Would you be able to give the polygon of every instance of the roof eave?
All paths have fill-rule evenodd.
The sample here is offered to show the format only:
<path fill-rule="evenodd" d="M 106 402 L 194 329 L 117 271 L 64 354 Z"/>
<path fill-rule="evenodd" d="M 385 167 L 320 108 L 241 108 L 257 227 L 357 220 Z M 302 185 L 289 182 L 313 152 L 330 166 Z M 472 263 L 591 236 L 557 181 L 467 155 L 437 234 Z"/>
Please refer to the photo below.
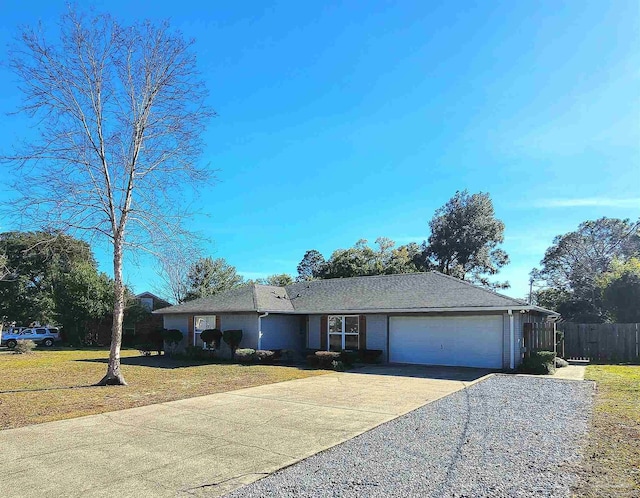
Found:
<path fill-rule="evenodd" d="M 337 313 L 371 314 L 382 313 L 418 313 L 441 312 L 462 312 L 485 311 L 536 311 L 550 315 L 557 316 L 561 316 L 557 313 L 537 306 L 517 304 L 509 306 L 478 306 L 456 307 L 407 308 L 379 308 L 357 309 L 341 309 L 319 310 L 294 310 L 290 311 L 282 310 L 274 310 L 270 309 L 258 310 L 258 312 L 265 313 L 263 312 L 286 314 L 314 314 Z"/>

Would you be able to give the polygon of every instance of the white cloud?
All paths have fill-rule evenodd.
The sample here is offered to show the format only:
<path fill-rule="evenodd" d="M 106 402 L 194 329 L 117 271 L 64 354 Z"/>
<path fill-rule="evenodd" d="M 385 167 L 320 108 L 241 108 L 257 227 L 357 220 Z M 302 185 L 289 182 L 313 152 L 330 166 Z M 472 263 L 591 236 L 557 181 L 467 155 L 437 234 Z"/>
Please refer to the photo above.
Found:
<path fill-rule="evenodd" d="M 640 198 L 629 198 L 625 199 L 605 197 L 590 197 L 586 198 L 549 199 L 536 201 L 534 205 L 540 208 L 559 208 L 582 207 L 603 207 L 626 208 L 640 208 Z"/>

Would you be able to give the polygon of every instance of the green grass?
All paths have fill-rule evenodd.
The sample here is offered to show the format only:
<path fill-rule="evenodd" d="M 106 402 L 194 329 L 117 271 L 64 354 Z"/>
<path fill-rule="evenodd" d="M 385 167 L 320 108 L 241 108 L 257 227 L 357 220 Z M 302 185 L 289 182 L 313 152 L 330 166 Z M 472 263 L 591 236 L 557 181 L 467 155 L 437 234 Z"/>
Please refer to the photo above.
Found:
<path fill-rule="evenodd" d="M 261 365 L 209 364 L 156 356 L 142 357 L 137 350 L 122 350 L 122 370 L 129 386 L 116 386 L 100 387 L 92 386 L 105 374 L 108 349 L 59 349 L 49 350 L 36 348 L 32 354 L 19 355 L 4 351 L 0 352 L 0 429 L 4 429 L 134 407 L 313 376 L 327 373 L 326 371 L 289 367 Z"/>
<path fill-rule="evenodd" d="M 593 497 L 611 496 L 632 498 L 640 496 L 640 366 L 624 365 L 591 365 L 587 367 L 585 378 L 596 382 L 597 388 L 588 444 L 586 449 L 583 469 L 580 475 L 580 481 L 575 491 L 576 496 Z"/>

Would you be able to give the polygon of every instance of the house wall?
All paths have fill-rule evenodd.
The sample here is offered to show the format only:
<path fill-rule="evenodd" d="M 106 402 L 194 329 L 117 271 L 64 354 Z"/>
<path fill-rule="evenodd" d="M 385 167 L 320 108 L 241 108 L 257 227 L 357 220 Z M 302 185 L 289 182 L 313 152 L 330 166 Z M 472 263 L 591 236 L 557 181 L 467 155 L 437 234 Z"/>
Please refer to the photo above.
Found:
<path fill-rule="evenodd" d="M 387 360 L 388 327 L 387 314 L 367 314 L 366 317 L 366 349 L 377 349 L 383 351 L 382 358 L 383 362 Z"/>
<path fill-rule="evenodd" d="M 183 315 L 163 315 L 163 325 L 165 329 L 175 329 L 180 330 L 183 334 L 183 338 L 178 347 L 180 349 L 184 349 L 187 344 L 188 331 L 189 323 L 189 318 L 193 318 L 191 316 Z"/>
<path fill-rule="evenodd" d="M 320 349 L 320 329 L 321 315 L 309 315 L 309 321 L 307 343 L 307 348 L 312 349 Z"/>
<path fill-rule="evenodd" d="M 258 336 L 258 316 L 256 312 L 252 314 L 219 314 L 219 326 L 221 330 L 240 329 L 243 331 L 243 337 L 240 346 L 242 348 L 257 348 Z M 187 315 L 181 314 L 179 315 L 163 315 L 165 329 L 179 329 L 183 334 L 183 339 L 177 349 L 183 349 L 187 346 L 187 342 L 190 321 L 193 321 L 194 315 Z M 223 344 L 223 349 L 227 346 Z"/>
<path fill-rule="evenodd" d="M 387 327 L 388 323 L 386 314 L 366 314 L 366 349 L 378 349 L 383 350 L 383 354 L 382 358 L 386 360 L 387 354 Z M 307 338 L 307 347 L 310 349 L 320 349 L 320 331 L 321 315 L 309 315 Z"/>
<path fill-rule="evenodd" d="M 240 344 L 240 348 L 248 348 L 257 349 L 258 345 L 258 313 L 248 313 L 246 314 L 219 314 L 219 326 L 222 331 L 228 330 L 239 329 L 243 331 L 243 336 Z"/>
<path fill-rule="evenodd" d="M 261 345 L 262 349 L 290 349 L 298 351 L 306 347 L 305 342 L 305 331 L 302 325 L 305 317 L 300 315 L 271 314 L 261 319 L 262 325 L 262 336 Z"/>

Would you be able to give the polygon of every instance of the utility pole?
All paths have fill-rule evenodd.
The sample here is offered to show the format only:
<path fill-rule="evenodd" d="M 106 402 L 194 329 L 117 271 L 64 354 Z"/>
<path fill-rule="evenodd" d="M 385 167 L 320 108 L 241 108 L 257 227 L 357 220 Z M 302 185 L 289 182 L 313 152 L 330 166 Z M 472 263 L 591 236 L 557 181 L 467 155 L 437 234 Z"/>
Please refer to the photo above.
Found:
<path fill-rule="evenodd" d="M 531 306 L 532 302 L 532 292 L 533 284 L 534 280 L 533 277 L 530 277 L 529 284 L 530 284 L 529 289 L 529 303 Z"/>

